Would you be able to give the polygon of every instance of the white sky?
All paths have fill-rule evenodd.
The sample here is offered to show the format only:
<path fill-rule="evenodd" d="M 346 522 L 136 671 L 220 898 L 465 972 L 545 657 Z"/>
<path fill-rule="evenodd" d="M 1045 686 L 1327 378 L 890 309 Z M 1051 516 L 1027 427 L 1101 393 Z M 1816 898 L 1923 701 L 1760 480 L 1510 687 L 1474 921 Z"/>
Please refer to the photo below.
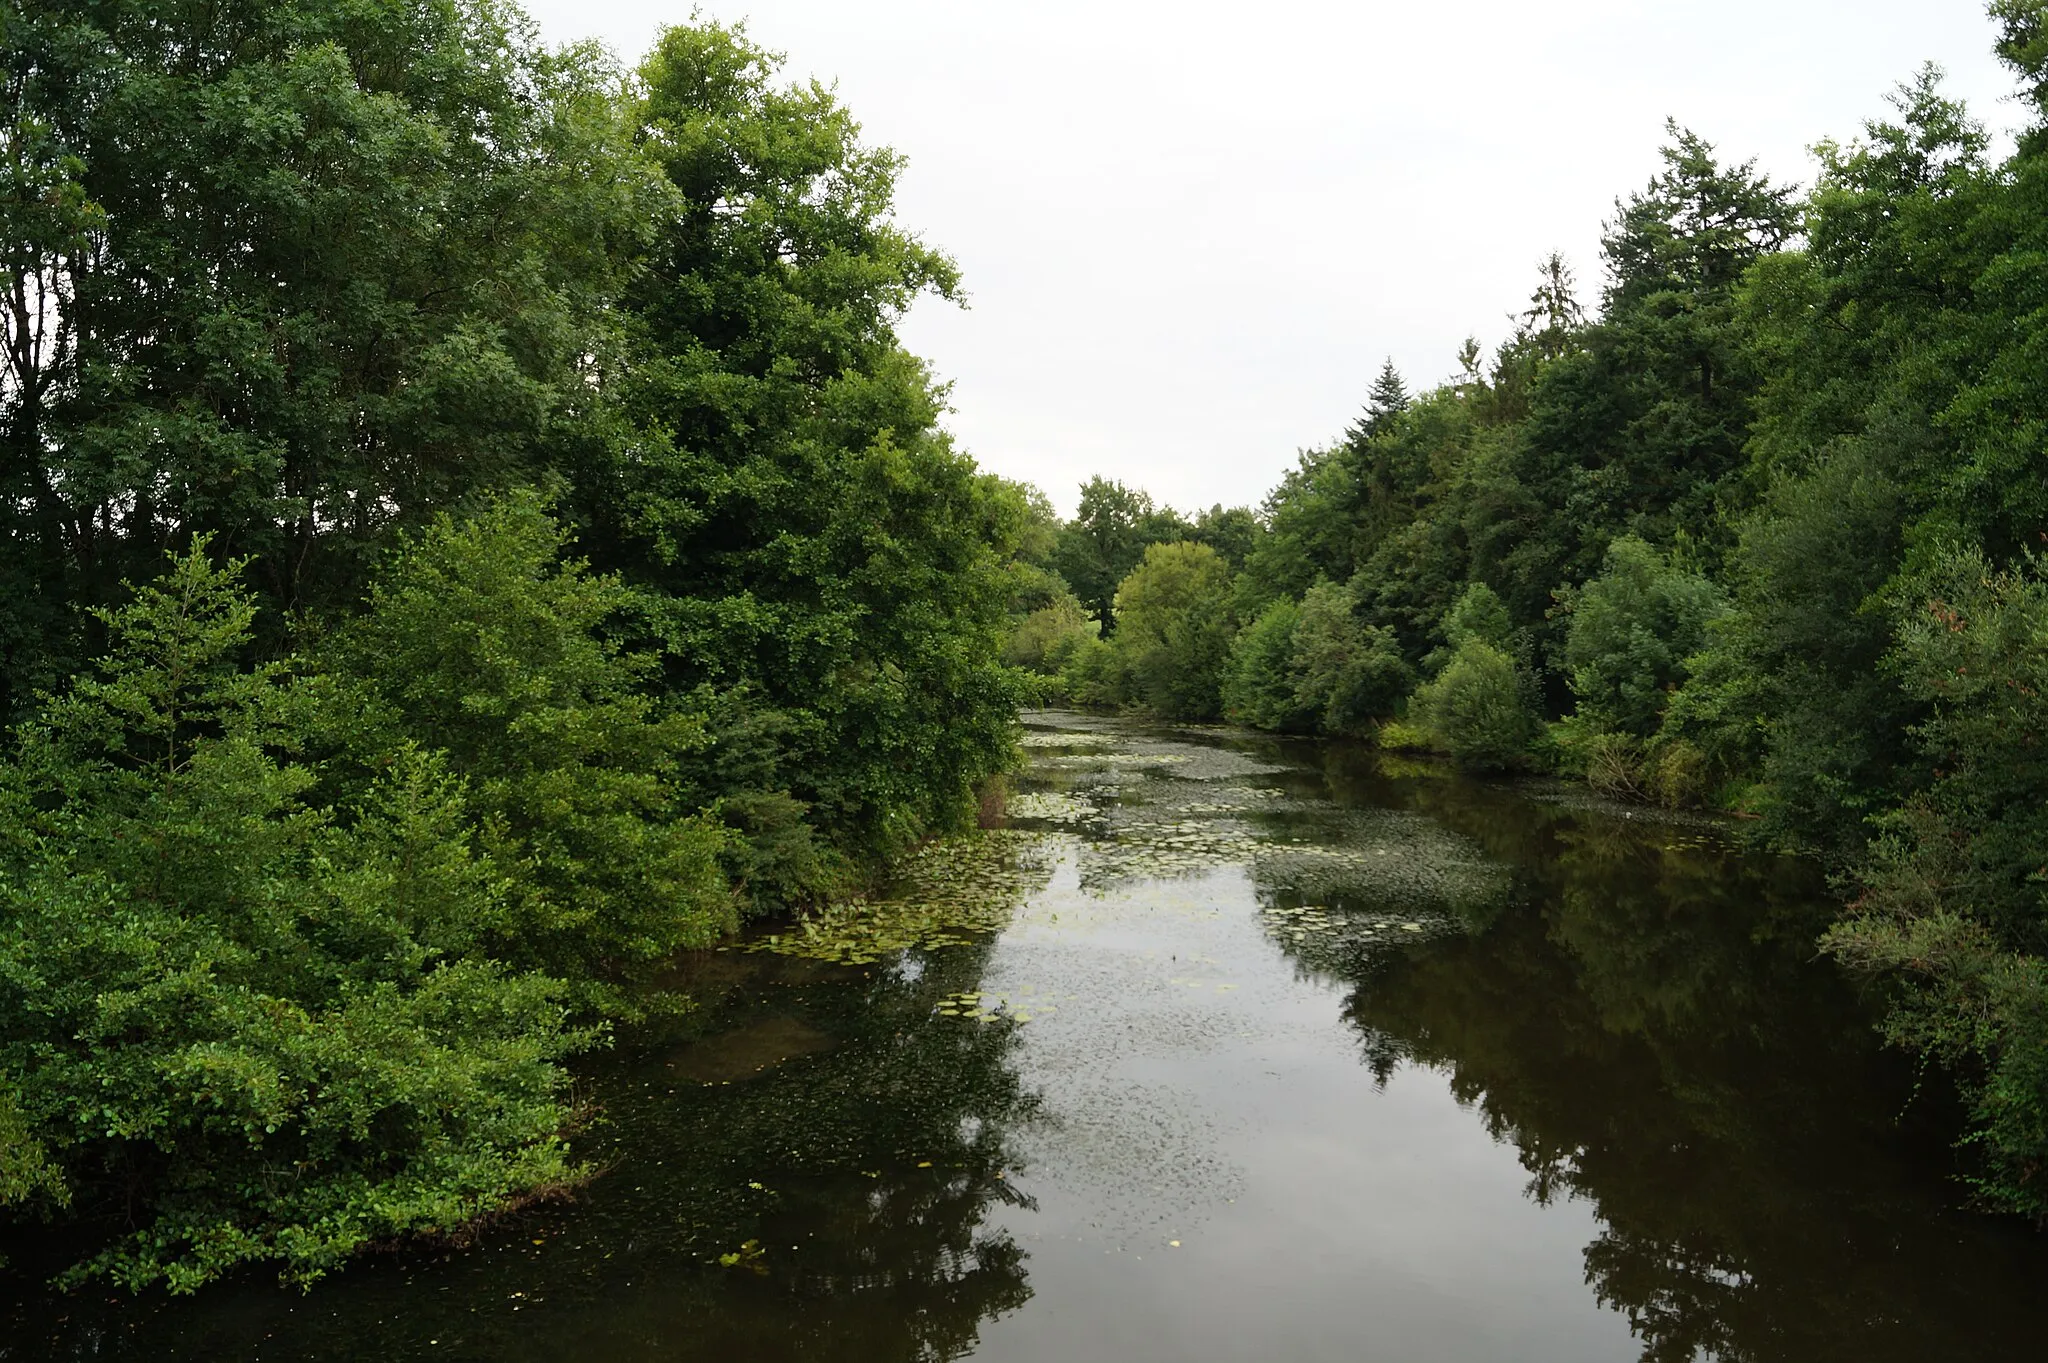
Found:
<path fill-rule="evenodd" d="M 1089 473 L 1120 477 L 1183 509 L 1258 501 L 1303 447 L 1330 442 L 1354 416 L 1388 355 L 1416 388 L 1448 378 L 1460 340 L 1475 332 L 1490 350 L 1535 284 L 1535 262 L 1552 248 L 1567 252 L 1589 305 L 1598 293 L 1598 227 L 1617 197 L 1649 179 L 1667 114 L 1781 179 L 1809 180 L 1812 142 L 1853 136 L 1891 87 L 1931 59 L 1993 129 L 2020 121 L 1980 0 L 1409 0 L 1270 0 L 1256 6 L 1200 0 L 707 0 L 704 15 L 747 22 L 755 41 L 788 54 L 787 76 L 833 80 L 870 139 L 907 154 L 900 220 L 962 263 L 971 307 L 923 302 L 905 323 L 905 340 L 953 384 L 951 427 L 986 468 L 1040 484 L 1065 513 Z M 597 37 L 637 59 L 660 24 L 687 21 L 689 5 L 658 0 L 524 0 L 550 41 Z"/>

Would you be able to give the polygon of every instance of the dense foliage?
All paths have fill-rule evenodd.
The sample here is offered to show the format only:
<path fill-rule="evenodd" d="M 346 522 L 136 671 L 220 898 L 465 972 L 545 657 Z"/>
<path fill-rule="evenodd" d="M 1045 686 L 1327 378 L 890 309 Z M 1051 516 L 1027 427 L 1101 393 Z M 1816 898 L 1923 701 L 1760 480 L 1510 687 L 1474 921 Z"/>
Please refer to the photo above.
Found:
<path fill-rule="evenodd" d="M 2034 119 L 2001 164 L 1979 125 L 1923 70 L 1852 143 L 1819 143 L 1817 182 L 1801 194 L 1673 124 L 1655 177 L 1617 204 L 1603 237 L 1604 288 L 1590 314 L 1563 259 L 1549 256 L 1514 333 L 1489 359 L 1468 342 L 1450 383 L 1412 394 L 1389 365 L 1371 386 L 1366 412 L 1334 445 L 1304 454 L 1255 515 L 1256 530 L 1207 607 L 1182 599 L 1178 618 L 1236 622 L 1219 683 L 1207 636 L 1169 683 L 1157 644 L 1098 643 L 1032 659 L 1075 699 L 1437 749 L 1474 768 L 1557 768 L 1619 795 L 1748 814 L 1759 841 L 1824 857 L 1854 897 L 1827 948 L 1897 986 L 1891 1035 L 1952 1065 L 1976 1104 L 1977 1181 L 1988 1202 L 2048 1219 L 2048 764 L 2047 594 L 2037 554 L 2048 540 L 2048 9 L 2038 0 L 1993 0 L 2000 54 L 2017 74 Z M 1062 536 L 1061 569 L 1107 628 L 1116 571 L 1130 590 L 1198 536 L 1140 494 L 1096 479 Z"/>
<path fill-rule="evenodd" d="M 1022 676 L 1004 661 L 1008 614 L 1052 609 L 1021 661 L 1063 660 L 1088 623 L 1043 566 L 1056 534 L 1041 498 L 978 472 L 937 427 L 941 390 L 894 331 L 914 297 L 957 293 L 954 266 L 893 222 L 897 157 L 867 144 L 828 88 L 788 82 L 742 31 L 700 22 L 666 31 L 635 72 L 594 47 L 547 51 L 509 0 L 27 0 L 0 13 L 6 295 L 0 315 L 0 853 L 0 1208 L 74 1220 L 105 1247 L 79 1269 L 182 1290 L 254 1261 L 306 1282 L 371 1242 L 459 1226 L 579 1176 L 565 1058 L 603 1040 L 610 1019 L 678 1005 L 658 984 L 678 950 L 712 942 L 747 914 L 796 908 L 860 885 L 916 840 L 972 819 L 980 786 L 1008 764 Z"/>

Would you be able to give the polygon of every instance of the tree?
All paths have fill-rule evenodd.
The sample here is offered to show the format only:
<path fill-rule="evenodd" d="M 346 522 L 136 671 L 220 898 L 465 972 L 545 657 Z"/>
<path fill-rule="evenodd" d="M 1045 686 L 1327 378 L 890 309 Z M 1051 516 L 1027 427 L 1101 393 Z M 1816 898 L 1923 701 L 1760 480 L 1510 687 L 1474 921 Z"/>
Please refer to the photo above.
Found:
<path fill-rule="evenodd" d="M 1512 656 L 1474 637 L 1461 644 L 1443 671 L 1416 691 L 1412 713 L 1462 764 L 1482 770 L 1506 770 L 1524 765 L 1540 729 L 1539 719 L 1527 703 L 1525 686 Z"/>
<path fill-rule="evenodd" d="M 1977 1188 L 1989 1204 L 2040 1219 L 2048 1210 L 2038 1174 L 2048 1153 L 2048 880 L 2041 865 L 2048 837 L 2048 584 L 2035 561 L 2024 571 L 1996 571 L 1978 549 L 1950 549 L 1895 596 L 1899 643 L 1888 664 L 1907 691 L 1930 707 L 1915 735 L 1927 773 L 1924 787 L 1883 816 L 1861 879 L 1864 892 L 1825 939 L 1829 950 L 1859 969 L 1905 978 L 1885 1025 L 1890 1038 L 1959 1068 L 1979 1127 L 1972 1139 L 1987 1156 Z"/>
<path fill-rule="evenodd" d="M 1317 706 L 1300 699 L 1294 667 L 1295 633 L 1302 612 L 1298 604 L 1284 599 L 1272 602 L 1234 637 L 1221 693 L 1224 713 L 1229 719 L 1261 729 L 1286 732 L 1313 731 L 1319 717 Z"/>
<path fill-rule="evenodd" d="M 1223 674 L 1235 628 L 1230 609 L 1231 583 L 1228 566 L 1210 546 L 1182 542 L 1148 546 L 1141 564 L 1119 586 L 1115 608 L 1124 624 L 1113 645 L 1128 672 L 1136 699 L 1168 718 L 1194 720 L 1220 717 Z"/>
<path fill-rule="evenodd" d="M 547 54 L 517 12 L 496 0 L 385 5 L 117 0 L 89 6 L 38 3 L 10 10 L 1 38 L 10 117 L 3 215 L 9 244 L 0 444 L 5 449 L 0 575 L 33 593 L 8 591 L 3 710 L 69 669 L 84 640 L 50 600 L 104 603 L 181 537 L 210 532 L 221 549 L 252 556 L 253 580 L 283 609 L 336 606 L 360 587 L 360 552 L 390 524 L 429 511 L 456 491 L 528 477 L 556 425 L 588 414 L 614 295 L 665 201 L 659 180 L 634 153 L 614 99 L 616 74 L 593 49 Z"/>
<path fill-rule="evenodd" d="M 1517 319 L 1517 341 L 1545 360 L 1558 358 L 1572 345 L 1574 337 L 1585 327 L 1587 319 L 1576 295 L 1573 271 L 1561 252 L 1552 251 L 1539 265 L 1540 283 L 1530 299 L 1530 305 Z"/>
<path fill-rule="evenodd" d="M 1610 546 L 1601 574 L 1576 594 L 1564 654 L 1579 719 L 1598 730 L 1647 739 L 1657 732 L 1671 696 L 1690 676 L 1689 659 L 1705 645 L 1709 626 L 1726 610 L 1725 597 L 1712 581 L 1679 567 L 1640 539 L 1625 536 Z"/>
<path fill-rule="evenodd" d="M 1395 423 L 1411 404 L 1411 396 L 1389 356 L 1372 385 L 1364 415 L 1347 430 L 1347 440 L 1356 445 L 1361 445 L 1373 438 L 1391 431 Z"/>
<path fill-rule="evenodd" d="M 793 796 L 830 841 L 862 867 L 971 816 L 975 785 L 1008 762 L 1019 681 L 998 659 L 1012 587 L 1005 567 L 1030 524 L 1029 507 L 953 448 L 938 424 L 943 396 L 921 362 L 903 350 L 894 326 L 917 296 L 957 297 L 956 267 L 892 220 L 900 157 L 862 143 L 853 117 L 822 84 L 780 84 L 780 58 L 749 42 L 743 29 L 708 24 L 665 30 L 642 67 L 637 135 L 677 196 L 624 299 L 629 343 L 606 384 L 607 411 L 562 448 L 563 511 L 593 563 L 639 592 L 667 656 L 665 683 L 672 691 L 745 689 L 756 709 L 779 716 L 781 764 Z"/>
<path fill-rule="evenodd" d="M 661 665 L 657 655 L 624 650 L 609 636 L 638 605 L 624 585 L 563 557 L 566 537 L 532 493 L 509 497 L 460 522 L 446 515 L 405 541 L 373 584 L 365 612 L 338 632 L 323 652 L 330 669 L 365 692 L 342 701 L 351 713 L 363 707 L 372 755 L 410 739 L 440 751 L 468 785 L 470 803 L 484 822 L 483 846 L 511 879 L 513 913 L 489 942 L 492 955 L 579 982 L 615 984 L 642 981 L 684 948 L 708 946 L 735 926 L 734 905 L 719 861 L 728 835 L 705 811 L 688 808 L 678 796 L 684 764 L 707 740 L 704 716 L 661 706 L 649 688 Z"/>
<path fill-rule="evenodd" d="M 408 743 L 386 753 L 376 776 L 340 806 L 309 804 L 319 773 L 304 761 L 312 699 L 287 668 L 241 666 L 256 608 L 230 569 L 213 569 L 201 541 L 123 608 L 101 612 L 110 651 L 26 728 L 0 779 L 8 833 L 0 847 L 0 1067 L 19 1088 L 0 1109 L 12 1194 L 64 1198 L 89 1213 L 126 1199 L 128 1234 L 78 1269 L 185 1292 L 243 1263 L 270 1262 L 295 1281 L 310 1282 L 373 1240 L 452 1227 L 575 1173 L 560 1135 L 568 1119 L 563 1057 L 594 1039 L 567 1026 L 559 982 L 506 969 L 481 950 L 508 921 L 503 876 L 473 840 L 464 786 L 435 755 Z"/>
<path fill-rule="evenodd" d="M 1310 589 L 1302 600 L 1293 634 L 1293 651 L 1290 663 L 1297 701 L 1315 715 L 1324 733 L 1355 734 L 1364 732 L 1371 721 L 1391 716 L 1415 680 L 1390 630 L 1363 624 L 1357 617 L 1351 595 L 1346 588 L 1325 581 Z"/>
<path fill-rule="evenodd" d="M 1606 301 L 1610 315 L 1639 308 L 1658 295 L 1704 299 L 1729 297 L 1752 262 L 1780 248 L 1791 237 L 1796 220 L 1790 192 L 1756 171 L 1754 159 L 1736 166 L 1722 166 L 1711 144 L 1667 119 L 1668 144 L 1659 151 L 1665 167 L 1644 190 L 1616 203 L 1616 215 L 1607 225 L 1602 245 L 1609 272 Z"/>
<path fill-rule="evenodd" d="M 1096 476 L 1083 485 L 1075 518 L 1062 528 L 1053 563 L 1098 623 L 1105 638 L 1114 634 L 1118 623 L 1114 602 L 1120 583 L 1137 567 L 1150 545 L 1183 541 L 1195 537 L 1197 531 L 1170 508 L 1158 507 L 1148 493 Z M 1224 540 L 1224 547 L 1237 548 L 1245 537 L 1242 525 L 1218 507 L 1209 531 Z"/>

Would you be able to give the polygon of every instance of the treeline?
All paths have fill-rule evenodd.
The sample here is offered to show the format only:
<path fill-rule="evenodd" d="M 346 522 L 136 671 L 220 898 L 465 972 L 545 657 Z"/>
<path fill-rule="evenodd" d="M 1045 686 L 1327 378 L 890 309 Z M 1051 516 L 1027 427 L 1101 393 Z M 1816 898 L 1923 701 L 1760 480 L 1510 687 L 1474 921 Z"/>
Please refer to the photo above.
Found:
<path fill-rule="evenodd" d="M 1993 160 L 1985 133 L 1927 70 L 1853 143 L 1823 142 L 1811 191 L 1779 186 L 1674 125 L 1656 178 L 1618 204 L 1603 237 L 1605 284 L 1590 315 L 1563 260 L 1549 259 L 1512 336 L 1488 358 L 1468 342 L 1454 380 L 1412 397 L 1389 365 L 1362 418 L 1334 445 L 1305 454 L 1255 516 L 1218 511 L 1190 526 L 1113 484 L 1090 483 L 1076 517 L 1027 541 L 1037 571 L 1016 597 L 1010 651 L 1050 698 L 1439 749 L 1476 768 L 1561 770 L 1625 797 L 1742 812 L 1762 843 L 1824 856 L 1842 876 L 1847 906 L 1825 947 L 1895 990 L 1890 1036 L 1954 1068 L 1974 1103 L 1977 1186 L 1988 1205 L 2048 1218 L 2048 36 L 2042 0 L 1995 0 L 2000 50 L 2036 113 L 2010 158 Z"/>
<path fill-rule="evenodd" d="M 999 658 L 1016 548 L 1037 526 L 1024 490 L 979 473 L 937 427 L 942 393 L 893 328 L 915 296 L 955 294 L 955 266 L 893 222 L 897 158 L 869 145 L 827 88 L 783 81 L 776 57 L 711 23 L 669 29 L 633 70 L 593 46 L 551 52 L 501 0 L 27 0 L 0 13 L 7 111 L 0 187 L 7 265 L 0 409 L 0 1205 L 17 1224 L 68 1220 L 86 1273 L 183 1290 L 254 1261 L 306 1282 L 369 1243 L 459 1226 L 579 1176 L 566 1057 L 602 1042 L 612 1021 L 678 1006 L 659 979 L 678 949 L 710 943 L 741 920 L 855 889 L 916 840 L 971 820 L 979 786 L 1009 763 L 1019 679 Z"/>

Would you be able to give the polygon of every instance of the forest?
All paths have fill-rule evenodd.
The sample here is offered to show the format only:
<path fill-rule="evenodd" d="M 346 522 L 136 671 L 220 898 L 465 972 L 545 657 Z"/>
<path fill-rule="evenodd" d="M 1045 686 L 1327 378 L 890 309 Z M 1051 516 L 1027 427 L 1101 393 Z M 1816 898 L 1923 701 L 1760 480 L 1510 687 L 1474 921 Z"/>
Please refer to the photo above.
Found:
<path fill-rule="evenodd" d="M 1107 477 L 1063 520 L 1040 490 L 981 471 L 944 431 L 945 387 L 896 335 L 915 300 L 960 298 L 957 266 L 895 220 L 899 157 L 869 143 L 828 86 L 793 79 L 741 29 L 693 19 L 630 67 L 597 45 L 553 49 L 503 0 L 27 0 L 0 13 L 6 92 L 0 459 L 0 1215 L 85 1230 L 70 1280 L 185 1291 L 252 1265 L 305 1285 L 369 1247 L 460 1228 L 586 1179 L 573 1062 L 644 1019 L 690 1007 L 664 980 L 679 953 L 874 886 L 903 853 L 998 804 L 1021 705 L 1061 703 L 1430 751 L 1477 771 L 1558 773 L 1622 798 L 1730 813 L 1762 844 L 1823 859 L 1846 905 L 1824 948 L 1890 992 L 1889 1038 L 1953 1072 L 1968 1092 L 1976 1192 L 1990 1208 L 2048 1218 L 2048 337 L 2048 4 L 1999 0 L 1991 6 L 2033 120 L 2007 158 L 1927 70 L 1852 142 L 1822 143 L 1813 187 L 1778 185 L 1674 123 L 1656 178 L 1615 205 L 1596 292 L 1553 255 L 1509 340 L 1419 393 L 1387 365 L 1356 424 L 1294 467 L 1261 506 L 1184 516 Z"/>

